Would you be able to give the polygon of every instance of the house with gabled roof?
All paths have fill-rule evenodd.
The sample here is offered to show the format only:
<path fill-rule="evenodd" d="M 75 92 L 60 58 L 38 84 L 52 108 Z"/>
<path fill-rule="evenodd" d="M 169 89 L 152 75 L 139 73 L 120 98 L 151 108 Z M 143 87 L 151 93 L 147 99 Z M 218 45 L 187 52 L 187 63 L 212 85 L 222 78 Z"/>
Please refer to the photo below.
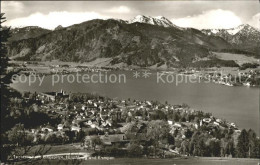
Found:
<path fill-rule="evenodd" d="M 101 135 L 100 138 L 104 145 L 109 145 L 120 144 L 124 144 L 129 143 L 129 139 L 128 141 L 125 135 L 126 134 L 115 134 L 111 135 L 105 134 L 106 135 Z"/>

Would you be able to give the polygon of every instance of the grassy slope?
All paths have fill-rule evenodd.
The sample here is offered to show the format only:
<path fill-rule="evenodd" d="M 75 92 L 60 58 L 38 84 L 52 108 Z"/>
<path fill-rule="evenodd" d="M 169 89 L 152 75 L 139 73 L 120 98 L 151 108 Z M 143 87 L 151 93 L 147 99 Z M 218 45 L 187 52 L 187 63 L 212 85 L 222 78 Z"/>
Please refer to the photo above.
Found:
<path fill-rule="evenodd" d="M 256 159 L 248 159 L 228 158 L 189 158 L 185 159 L 181 158 L 173 159 L 157 159 L 127 158 L 119 158 L 121 159 L 103 160 L 87 160 L 83 161 L 79 160 L 72 160 L 68 161 L 62 160 L 42 160 L 37 162 L 37 164 L 58 164 L 62 165 L 69 164 L 79 164 L 83 165 L 83 164 L 104 165 L 110 164 L 131 165 L 156 165 L 160 164 L 169 165 L 177 165 L 181 164 L 196 165 L 209 165 L 207 164 L 216 165 L 256 165 L 260 161 Z M 18 163 L 16 164 L 20 164 L 22 163 Z"/>
<path fill-rule="evenodd" d="M 259 62 L 258 59 L 257 59 L 253 57 L 248 56 L 241 54 L 224 53 L 219 53 L 215 52 L 213 53 L 215 54 L 217 58 L 224 60 L 234 60 L 237 64 L 241 65 L 245 63 L 255 63 Z"/>

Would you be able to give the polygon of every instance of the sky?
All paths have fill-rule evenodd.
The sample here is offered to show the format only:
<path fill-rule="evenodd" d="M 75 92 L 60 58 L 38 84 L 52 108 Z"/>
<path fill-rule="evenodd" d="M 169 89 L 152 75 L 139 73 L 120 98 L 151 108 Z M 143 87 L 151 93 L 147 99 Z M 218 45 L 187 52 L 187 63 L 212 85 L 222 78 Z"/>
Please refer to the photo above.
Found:
<path fill-rule="evenodd" d="M 259 29 L 260 11 L 259 0 L 235 1 L 193 1 L 5 1 L 1 1 L 1 12 L 6 13 L 5 16 L 7 20 L 5 23 L 6 26 L 16 27 L 33 26 L 39 26 L 48 29 L 53 29 L 59 25 L 65 27 L 93 19 L 106 19 L 111 18 L 127 20 L 133 19 L 136 15 L 143 15 L 155 17 L 156 16 L 163 16 L 167 18 L 176 25 L 182 27 L 191 27 L 199 29 L 205 29 L 224 28 L 226 29 L 236 27 L 242 24 L 249 24 Z"/>

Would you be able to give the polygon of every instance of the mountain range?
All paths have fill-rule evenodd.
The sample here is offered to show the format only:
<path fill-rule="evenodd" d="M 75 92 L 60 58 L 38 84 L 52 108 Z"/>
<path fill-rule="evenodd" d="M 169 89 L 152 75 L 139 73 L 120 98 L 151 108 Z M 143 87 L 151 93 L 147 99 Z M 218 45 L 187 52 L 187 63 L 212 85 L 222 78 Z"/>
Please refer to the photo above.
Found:
<path fill-rule="evenodd" d="M 238 66 L 234 61 L 227 61 L 216 58 L 212 52 L 228 52 L 241 53 L 260 58 L 259 51 L 260 35 L 260 31 L 248 25 L 242 25 L 236 28 L 230 29 L 206 29 L 200 30 L 192 28 L 182 28 L 175 25 L 165 17 L 152 17 L 140 15 L 129 21 L 111 19 L 105 20 L 96 19 L 77 24 L 67 27 L 59 27 L 52 31 L 38 27 L 32 27 L 16 28 L 11 30 L 12 37 L 8 41 L 8 54 L 10 58 L 18 60 L 38 60 L 42 61 L 51 60 L 82 62 L 92 61 L 98 58 L 112 58 L 111 65 L 122 63 L 144 67 L 156 65 L 159 66 L 164 64 L 170 67 L 188 67 L 193 66 L 198 67 L 221 66 Z"/>
<path fill-rule="evenodd" d="M 260 30 L 253 27 L 247 24 L 243 24 L 235 28 L 227 29 L 203 29 L 202 32 L 208 35 L 221 37 L 231 44 L 234 47 L 238 50 L 245 51 L 252 54 L 255 53 L 259 58 L 260 46 Z"/>

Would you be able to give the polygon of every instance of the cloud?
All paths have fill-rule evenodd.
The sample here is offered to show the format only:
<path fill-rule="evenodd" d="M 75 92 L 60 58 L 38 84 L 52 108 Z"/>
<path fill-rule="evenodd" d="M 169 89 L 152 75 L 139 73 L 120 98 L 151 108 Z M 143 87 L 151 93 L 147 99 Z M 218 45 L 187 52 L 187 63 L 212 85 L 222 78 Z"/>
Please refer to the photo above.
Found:
<path fill-rule="evenodd" d="M 252 15 L 251 21 L 250 19 L 247 23 L 256 28 L 260 29 L 260 13 L 257 14 L 253 16 Z"/>
<path fill-rule="evenodd" d="M 3 13 L 8 13 L 10 12 L 15 13 L 19 13 L 23 12 L 24 9 L 24 5 L 20 2 L 14 1 L 1 1 L 1 9 Z"/>
<path fill-rule="evenodd" d="M 114 13 L 122 13 L 120 14 L 126 13 L 130 13 L 131 10 L 129 10 L 131 9 L 125 6 L 120 6 L 118 7 L 114 7 L 108 10 L 107 11 L 107 12 Z"/>
<path fill-rule="evenodd" d="M 231 28 L 236 27 L 242 23 L 241 19 L 232 12 L 227 10 L 218 9 L 216 10 L 211 10 L 203 12 L 202 14 L 190 16 L 182 18 L 172 19 L 171 21 L 178 26 L 183 27 L 193 27 L 199 29 L 206 29 L 211 28 L 209 29 L 220 28 Z"/>
<path fill-rule="evenodd" d="M 7 26 L 15 27 L 34 26 L 38 26 L 49 29 L 53 29 L 59 25 L 66 27 L 75 24 L 94 19 L 106 19 L 107 17 L 95 12 L 69 12 L 63 11 L 65 12 L 51 12 L 45 15 L 46 14 L 39 13 L 35 13 L 27 17 L 19 18 L 8 21 L 6 23 Z"/>

